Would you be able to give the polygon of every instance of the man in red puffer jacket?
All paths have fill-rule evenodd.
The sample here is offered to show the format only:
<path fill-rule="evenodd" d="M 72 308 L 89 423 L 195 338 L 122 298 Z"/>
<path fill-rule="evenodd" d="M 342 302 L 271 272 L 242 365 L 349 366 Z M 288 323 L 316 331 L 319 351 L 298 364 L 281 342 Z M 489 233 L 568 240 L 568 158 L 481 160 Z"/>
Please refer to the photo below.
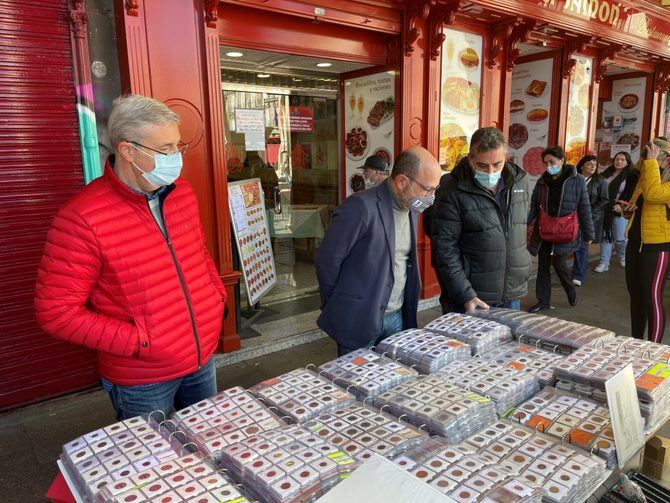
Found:
<path fill-rule="evenodd" d="M 35 298 L 36 317 L 43 330 L 53 336 L 97 350 L 99 369 L 119 420 L 157 410 L 170 414 L 174 408 L 186 407 L 216 393 L 216 375 L 212 357 L 221 331 L 226 292 L 207 250 L 200 222 L 197 200 L 190 185 L 179 177 L 186 146 L 180 142 L 179 117 L 164 104 L 144 96 L 130 95 L 115 100 L 108 124 L 109 135 L 115 154 L 108 159 L 103 177 L 96 179 L 60 209 L 52 224 L 39 270 Z"/>

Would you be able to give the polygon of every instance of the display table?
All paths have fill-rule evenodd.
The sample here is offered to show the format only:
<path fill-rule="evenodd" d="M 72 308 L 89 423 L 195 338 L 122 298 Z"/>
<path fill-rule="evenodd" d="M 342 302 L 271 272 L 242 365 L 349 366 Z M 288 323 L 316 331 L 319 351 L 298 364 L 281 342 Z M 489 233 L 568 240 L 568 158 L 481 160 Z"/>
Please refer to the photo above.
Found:
<path fill-rule="evenodd" d="M 58 474 L 45 494 L 45 498 L 55 503 L 78 503 L 81 501 L 75 497 L 70 489 L 70 485 L 60 470 Z"/>

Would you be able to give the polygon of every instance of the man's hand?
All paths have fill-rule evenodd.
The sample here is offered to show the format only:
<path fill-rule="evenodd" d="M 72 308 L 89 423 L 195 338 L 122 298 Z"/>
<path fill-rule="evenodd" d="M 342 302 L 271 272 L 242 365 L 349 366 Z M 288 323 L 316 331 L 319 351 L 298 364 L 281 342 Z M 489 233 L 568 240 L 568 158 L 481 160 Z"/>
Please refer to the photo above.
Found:
<path fill-rule="evenodd" d="M 465 303 L 465 311 L 467 312 L 471 312 L 475 311 L 477 307 L 488 310 L 489 309 L 489 305 L 484 302 L 477 297 L 475 297 L 469 301 Z"/>

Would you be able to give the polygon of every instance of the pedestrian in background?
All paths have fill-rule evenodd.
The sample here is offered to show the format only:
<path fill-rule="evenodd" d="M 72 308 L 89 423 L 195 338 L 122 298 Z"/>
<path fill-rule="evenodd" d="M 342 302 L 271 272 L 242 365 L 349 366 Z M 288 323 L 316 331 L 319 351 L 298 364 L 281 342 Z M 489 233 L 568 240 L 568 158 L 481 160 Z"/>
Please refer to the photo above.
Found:
<path fill-rule="evenodd" d="M 607 180 L 610 204 L 605 212 L 604 225 L 604 231 L 601 246 L 600 261 L 593 271 L 600 273 L 604 272 L 609 269 L 613 248 L 616 247 L 616 252 L 622 267 L 626 265 L 625 253 L 627 240 L 626 235 L 627 219 L 623 216 L 622 206 L 616 201 L 621 200 L 627 201 L 631 198 L 637 184 L 639 173 L 634 168 L 630 154 L 626 152 L 619 152 L 614 157 L 613 164 L 601 174 Z"/>
<path fill-rule="evenodd" d="M 597 156 L 588 155 L 582 158 L 577 165 L 577 172 L 583 176 L 585 180 L 590 203 L 594 229 L 595 238 L 592 243 L 600 243 L 603 234 L 604 224 L 604 214 L 606 209 L 609 205 L 609 198 L 608 185 L 606 179 L 597 172 Z M 574 259 L 572 271 L 572 282 L 577 286 L 582 286 L 588 267 L 588 257 L 589 245 L 582 241 L 581 247 L 574 254 Z"/>
<path fill-rule="evenodd" d="M 531 254 L 538 256 L 538 269 L 536 283 L 536 294 L 538 301 L 529 311 L 538 312 L 551 308 L 551 278 L 550 267 L 553 266 L 566 293 L 571 306 L 575 306 L 579 301 L 567 264 L 567 256 L 580 248 L 583 242 L 590 244 L 595 237 L 588 194 L 584 178 L 578 175 L 574 166 L 565 163 L 565 156 L 562 147 L 555 146 L 544 150 L 542 156 L 547 170 L 539 179 L 533 191 L 528 223 L 534 225 L 529 247 Z"/>

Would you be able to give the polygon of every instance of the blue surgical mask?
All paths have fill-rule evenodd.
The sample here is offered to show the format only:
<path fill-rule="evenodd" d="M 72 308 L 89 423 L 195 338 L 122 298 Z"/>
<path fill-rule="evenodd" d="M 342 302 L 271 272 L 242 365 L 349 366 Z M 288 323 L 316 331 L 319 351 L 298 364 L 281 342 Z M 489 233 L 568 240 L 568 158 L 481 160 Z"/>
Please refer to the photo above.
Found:
<path fill-rule="evenodd" d="M 498 184 L 502 174 L 502 171 L 495 172 L 491 173 L 482 172 L 475 169 L 474 172 L 474 177 L 477 182 L 482 186 L 488 189 L 490 189 L 494 187 Z"/>
<path fill-rule="evenodd" d="M 145 172 L 138 167 L 135 163 L 131 164 L 142 173 L 142 177 L 147 181 L 152 184 L 159 187 L 172 184 L 180 175 L 183 164 L 182 155 L 179 151 L 166 155 L 160 154 L 153 156 L 144 152 L 130 142 L 130 144 L 143 154 L 153 158 L 155 166 L 151 172 Z"/>
<path fill-rule="evenodd" d="M 548 164 L 546 170 L 549 175 L 554 176 L 561 172 L 561 166 L 553 164 Z"/>

